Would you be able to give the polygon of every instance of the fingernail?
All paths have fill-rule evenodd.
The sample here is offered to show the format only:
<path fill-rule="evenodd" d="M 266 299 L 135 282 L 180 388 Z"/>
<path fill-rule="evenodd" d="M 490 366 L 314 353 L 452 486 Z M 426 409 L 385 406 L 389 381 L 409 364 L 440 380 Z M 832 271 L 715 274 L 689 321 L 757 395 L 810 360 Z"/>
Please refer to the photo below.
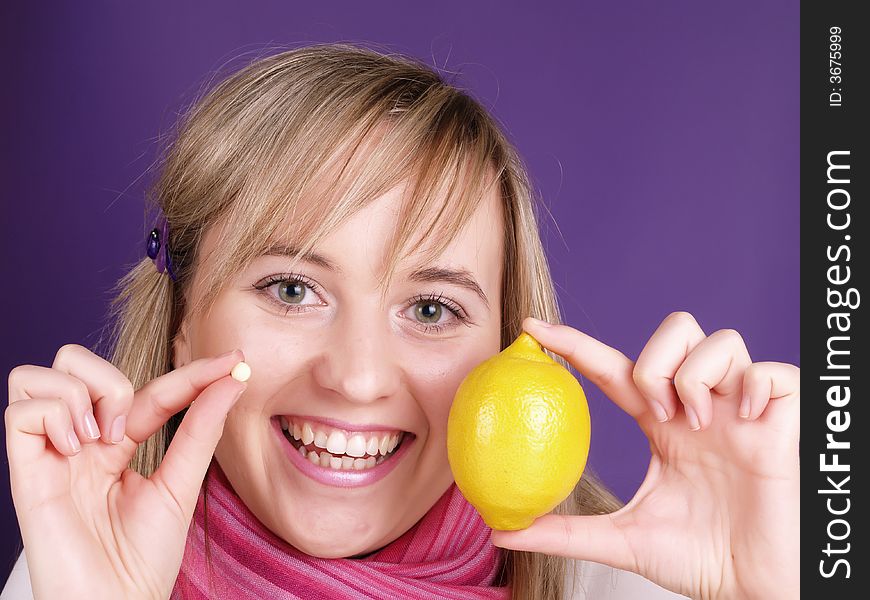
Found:
<path fill-rule="evenodd" d="M 89 438 L 93 439 L 97 439 L 100 435 L 99 429 L 95 419 L 92 411 L 90 410 L 84 414 L 84 427 L 85 431 Z"/>
<path fill-rule="evenodd" d="M 667 412 L 663 406 L 657 402 L 653 402 L 652 404 L 655 417 L 659 422 L 665 422 L 668 420 L 668 416 Z"/>
<path fill-rule="evenodd" d="M 548 322 L 532 317 L 530 317 L 534 325 L 545 328 L 549 328 L 552 324 Z"/>
<path fill-rule="evenodd" d="M 743 397 L 739 409 L 739 416 L 745 419 L 749 417 L 751 405 L 749 395 Z"/>
<path fill-rule="evenodd" d="M 219 355 L 214 358 L 213 360 L 218 361 L 228 357 L 237 351 L 234 349 Z"/>
<path fill-rule="evenodd" d="M 113 444 L 119 443 L 123 440 L 125 429 L 126 415 L 121 415 L 116 417 L 111 426 L 110 433 L 110 438 Z"/>
<path fill-rule="evenodd" d="M 71 448 L 74 453 L 78 453 L 81 449 L 81 445 L 75 432 L 73 429 L 70 429 L 67 436 L 69 444 Z"/>
<path fill-rule="evenodd" d="M 700 430 L 700 424 L 698 416 L 695 410 L 689 405 L 685 405 L 685 410 L 688 421 L 689 422 L 690 430 L 695 431 Z"/>

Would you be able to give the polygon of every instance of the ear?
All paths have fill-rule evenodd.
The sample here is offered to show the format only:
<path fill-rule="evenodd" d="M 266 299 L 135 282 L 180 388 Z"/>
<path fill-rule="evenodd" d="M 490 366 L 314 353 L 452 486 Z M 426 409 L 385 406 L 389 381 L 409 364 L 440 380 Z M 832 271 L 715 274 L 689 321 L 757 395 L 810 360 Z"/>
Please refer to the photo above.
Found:
<path fill-rule="evenodd" d="M 191 362 L 191 353 L 189 337 L 189 328 L 186 318 L 182 323 L 178 332 L 174 338 L 172 344 L 172 356 L 171 365 L 173 369 L 183 366 Z"/>

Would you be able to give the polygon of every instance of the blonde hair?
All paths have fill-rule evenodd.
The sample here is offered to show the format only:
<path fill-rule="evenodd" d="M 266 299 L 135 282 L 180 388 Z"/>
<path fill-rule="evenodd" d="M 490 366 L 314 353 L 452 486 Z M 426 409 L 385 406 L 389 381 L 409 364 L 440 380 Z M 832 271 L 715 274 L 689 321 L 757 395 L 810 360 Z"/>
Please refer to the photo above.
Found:
<path fill-rule="evenodd" d="M 523 162 L 492 116 L 469 94 L 446 82 L 440 74 L 416 59 L 344 43 L 305 46 L 259 58 L 217 84 L 187 112 L 165 154 L 161 171 L 147 198 L 162 210 L 171 226 L 170 244 L 177 281 L 157 272 L 146 256 L 119 280 L 111 311 L 110 361 L 128 376 L 135 389 L 172 369 L 172 342 L 185 312 L 207 310 L 219 290 L 196 297 L 190 291 L 204 231 L 219 226 L 221 245 L 207 280 L 219 285 L 281 237 L 282 215 L 290 215 L 300 247 L 296 260 L 301 259 L 349 216 L 401 182 L 410 182 L 410 192 L 400 208 L 399 227 L 388 244 L 387 271 L 380 285 L 388 283 L 420 223 L 430 223 L 421 240 L 435 243 L 429 250 L 432 257 L 439 255 L 474 211 L 490 186 L 497 184 L 504 216 L 501 349 L 518 337 L 523 317 L 531 315 L 551 322 L 561 322 L 555 291 L 538 231 L 538 207 Z M 507 550 L 500 584 L 511 584 L 513 598 L 551 600 L 563 598 L 569 560 L 536 553 Z M 618 509 L 619 501 L 587 473 L 573 492 L 554 512 L 558 514 L 603 514 Z M 139 447 L 129 466 L 147 478 L 157 469 L 185 411 L 181 412 Z M 563 357 L 550 355 L 569 369 Z"/>

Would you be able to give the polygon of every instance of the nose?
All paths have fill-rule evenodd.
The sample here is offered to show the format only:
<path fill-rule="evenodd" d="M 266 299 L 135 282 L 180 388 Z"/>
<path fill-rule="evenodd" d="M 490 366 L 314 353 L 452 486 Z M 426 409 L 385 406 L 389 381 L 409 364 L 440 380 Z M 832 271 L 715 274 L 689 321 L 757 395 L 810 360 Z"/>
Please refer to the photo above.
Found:
<path fill-rule="evenodd" d="M 401 368 L 395 358 L 388 328 L 374 325 L 372 315 L 367 312 L 365 317 L 358 311 L 353 317 L 337 319 L 324 334 L 322 356 L 314 375 L 322 387 L 333 391 L 347 401 L 362 404 L 376 402 L 397 393 L 401 380 Z"/>

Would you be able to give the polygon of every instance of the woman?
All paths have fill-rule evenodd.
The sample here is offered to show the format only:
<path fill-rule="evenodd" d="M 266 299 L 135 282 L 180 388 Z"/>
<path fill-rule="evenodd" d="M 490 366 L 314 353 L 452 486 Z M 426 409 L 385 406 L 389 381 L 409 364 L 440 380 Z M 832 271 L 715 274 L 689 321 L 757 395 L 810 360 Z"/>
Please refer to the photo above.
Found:
<path fill-rule="evenodd" d="M 111 362 L 76 344 L 61 347 L 51 368 L 24 365 L 12 370 L 6 422 L 12 490 L 34 594 L 38 597 L 185 598 L 525 598 L 605 597 L 789 598 L 798 597 L 798 369 L 790 364 L 752 362 L 738 333 L 724 330 L 707 336 L 689 314 L 677 312 L 665 319 L 636 361 L 566 325 L 543 326 L 528 315 L 553 323 L 561 321 L 539 234 L 530 188 L 521 160 L 484 108 L 419 62 L 342 44 L 308 46 L 261 59 L 221 83 L 193 108 L 168 155 L 153 196 L 161 215 L 144 259 L 119 282 Z M 520 532 L 490 532 L 453 485 L 445 448 L 447 413 L 455 390 L 469 370 L 513 341 L 524 328 L 564 365 L 570 364 L 634 417 L 649 438 L 653 455 L 648 476 L 633 500 L 624 507 L 588 475 L 556 510 Z M 253 369 L 250 380 L 240 383 L 229 374 L 242 359 Z"/>

